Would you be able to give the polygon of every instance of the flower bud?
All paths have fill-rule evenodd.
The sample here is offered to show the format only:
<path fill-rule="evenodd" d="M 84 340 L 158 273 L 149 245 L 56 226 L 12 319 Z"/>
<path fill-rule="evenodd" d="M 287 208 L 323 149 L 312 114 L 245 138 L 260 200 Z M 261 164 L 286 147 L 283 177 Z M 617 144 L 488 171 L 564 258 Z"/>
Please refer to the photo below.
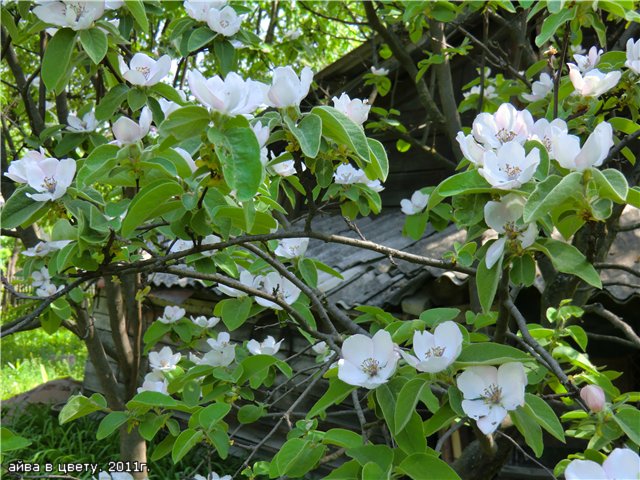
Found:
<path fill-rule="evenodd" d="M 580 396 L 585 403 L 593 413 L 603 411 L 606 401 L 604 392 L 602 388 L 596 385 L 587 385 L 580 390 Z"/>

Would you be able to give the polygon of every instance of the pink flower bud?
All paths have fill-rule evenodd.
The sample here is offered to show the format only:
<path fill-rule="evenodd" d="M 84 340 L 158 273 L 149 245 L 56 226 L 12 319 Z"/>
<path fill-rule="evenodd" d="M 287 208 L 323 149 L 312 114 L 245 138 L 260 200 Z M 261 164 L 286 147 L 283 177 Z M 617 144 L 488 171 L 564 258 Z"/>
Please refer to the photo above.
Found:
<path fill-rule="evenodd" d="M 582 399 L 592 412 L 599 412 L 603 410 L 606 401 L 604 392 L 602 388 L 596 385 L 587 385 L 580 390 L 580 396 Z"/>

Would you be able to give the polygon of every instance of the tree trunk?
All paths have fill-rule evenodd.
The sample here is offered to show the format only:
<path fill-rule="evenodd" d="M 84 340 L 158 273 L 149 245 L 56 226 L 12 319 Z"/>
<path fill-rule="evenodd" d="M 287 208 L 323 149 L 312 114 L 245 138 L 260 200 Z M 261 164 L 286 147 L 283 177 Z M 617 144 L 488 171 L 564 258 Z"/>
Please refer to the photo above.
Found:
<path fill-rule="evenodd" d="M 127 425 L 123 425 L 120 429 L 120 457 L 123 462 L 138 462 L 138 472 L 130 472 L 134 479 L 139 480 L 146 479 L 148 474 L 146 465 L 147 461 L 146 441 L 140 436 L 137 426 L 130 431 L 128 431 Z"/>

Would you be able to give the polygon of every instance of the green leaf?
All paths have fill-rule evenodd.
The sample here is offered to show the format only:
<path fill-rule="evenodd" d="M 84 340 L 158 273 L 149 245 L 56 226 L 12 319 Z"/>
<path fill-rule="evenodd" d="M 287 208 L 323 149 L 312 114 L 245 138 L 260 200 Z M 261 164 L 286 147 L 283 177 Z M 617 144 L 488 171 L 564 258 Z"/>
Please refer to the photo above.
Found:
<path fill-rule="evenodd" d="M 303 476 L 314 467 L 321 458 L 327 448 L 323 445 L 314 444 L 310 441 L 299 438 L 293 438 L 286 441 L 271 462 L 272 467 L 269 474 L 271 478 L 287 476 L 291 478 L 298 478 Z"/>
<path fill-rule="evenodd" d="M 490 342 L 485 342 L 481 343 L 474 343 L 464 346 L 455 363 L 461 367 L 477 365 L 498 365 L 509 362 L 518 361 L 522 362 L 532 360 L 527 354 L 517 348 L 506 345 Z"/>
<path fill-rule="evenodd" d="M 445 480 L 461 480 L 458 475 L 447 463 L 433 455 L 422 453 L 416 453 L 409 456 L 402 461 L 397 469 L 414 480 L 428 480 L 432 479 Z"/>
<path fill-rule="evenodd" d="M 64 78 L 68 71 L 75 42 L 77 32 L 68 28 L 63 28 L 58 30 L 47 46 L 42 63 L 41 75 L 45 85 L 49 91 L 53 90 L 60 91 L 64 85 L 59 85 Z"/>
<path fill-rule="evenodd" d="M 324 394 L 313 406 L 309 411 L 306 418 L 311 418 L 323 412 L 332 405 L 342 402 L 356 387 L 345 383 L 335 377 L 330 379 L 330 384 L 328 389 Z"/>
<path fill-rule="evenodd" d="M 91 28 L 89 29 L 81 30 L 80 35 L 80 41 L 85 51 L 92 60 L 95 65 L 99 64 L 106 55 L 108 48 L 108 41 L 105 32 L 99 28 Z"/>
<path fill-rule="evenodd" d="M 208 27 L 199 27 L 191 33 L 188 41 L 187 48 L 189 52 L 193 52 L 199 49 L 210 42 L 215 38 L 217 34 Z"/>
<path fill-rule="evenodd" d="M 621 117 L 615 117 L 608 120 L 608 121 L 616 131 L 620 131 L 628 135 L 635 133 L 640 127 L 637 123 L 627 118 Z M 626 59 L 624 52 L 608 52 L 605 55 L 613 54 L 614 53 L 619 54 L 622 62 Z M 603 59 L 604 61 L 604 54 L 602 59 L 601 57 L 601 63 Z"/>
<path fill-rule="evenodd" d="M 20 436 L 16 434 L 7 428 L 3 427 L 0 427 L 0 454 L 4 454 L 7 452 L 20 449 L 28 446 L 32 444 L 32 441 L 26 438 Z"/>
<path fill-rule="evenodd" d="M 206 430 L 210 430 L 228 414 L 231 409 L 231 405 L 226 403 L 216 402 L 206 407 L 200 411 L 198 419 L 201 426 Z"/>
<path fill-rule="evenodd" d="M 354 448 L 362 445 L 363 441 L 362 436 L 352 431 L 339 428 L 334 428 L 326 432 L 323 438 L 323 443 L 334 445 L 345 448 Z"/>
<path fill-rule="evenodd" d="M 386 151 L 382 143 L 377 140 L 371 138 L 367 138 L 370 155 L 370 160 L 369 165 L 365 166 L 364 170 L 368 175 L 371 174 L 376 178 L 384 182 L 387 178 L 389 171 L 389 163 Z"/>
<path fill-rule="evenodd" d="M 370 462 L 374 462 L 381 468 L 383 472 L 388 472 L 391 467 L 393 459 L 393 453 L 391 449 L 384 445 L 366 445 L 348 449 L 345 454 L 356 460 L 359 464 L 363 466 Z"/>
<path fill-rule="evenodd" d="M 105 120 L 112 116 L 114 113 L 121 105 L 127 96 L 129 88 L 126 84 L 118 84 L 111 89 L 101 100 L 97 106 L 95 112 L 96 119 L 100 121 Z"/>
<path fill-rule="evenodd" d="M 147 96 L 145 92 L 138 88 L 133 88 L 129 90 L 127 97 L 127 102 L 130 108 L 134 111 L 139 110 L 147 101 Z"/>
<path fill-rule="evenodd" d="M 6 202 L 1 211 L 2 227 L 7 229 L 11 229 L 24 224 L 31 223 L 41 217 L 49 208 L 48 202 L 37 202 L 26 196 L 27 192 L 33 193 L 33 190 L 26 186 L 23 186 L 16 189 L 13 194 Z"/>
<path fill-rule="evenodd" d="M 115 145 L 104 144 L 97 147 L 85 158 L 83 163 L 76 176 L 76 185 L 80 190 L 98 180 L 109 173 L 117 164 L 117 154 L 120 148 Z"/>
<path fill-rule="evenodd" d="M 355 123 L 345 115 L 334 108 L 326 106 L 313 107 L 311 113 L 320 117 L 322 121 L 322 135 L 341 145 L 347 145 L 364 163 L 370 163 L 370 158 L 369 145 L 363 130 L 360 126 Z"/>
<path fill-rule="evenodd" d="M 424 433 L 427 437 L 440 430 L 450 425 L 453 420 L 458 416 L 453 410 L 449 404 L 447 404 L 442 406 L 439 410 L 424 423 Z"/>
<path fill-rule="evenodd" d="M 478 193 L 483 193 L 492 191 L 492 188 L 486 180 L 475 169 L 460 173 L 459 173 L 449 177 L 439 184 L 436 190 L 439 195 L 443 197 L 455 196 L 463 194 Z"/>
<path fill-rule="evenodd" d="M 576 14 L 576 8 L 567 7 L 567 8 L 562 9 L 558 12 L 551 15 L 546 18 L 543 23 L 539 34 L 535 39 L 536 46 L 541 47 L 546 42 L 552 38 L 558 28 L 563 24 L 573 19 Z"/>
<path fill-rule="evenodd" d="M 584 351 L 586 351 L 588 341 L 588 337 L 586 333 L 583 328 L 577 325 L 571 325 L 567 327 L 566 326 L 566 330 L 581 348 Z"/>
<path fill-rule="evenodd" d="M 260 147 L 257 139 L 251 128 L 235 127 L 222 132 L 213 128 L 209 130 L 209 138 L 213 142 L 222 167 L 224 178 L 229 187 L 237 191 L 237 199 L 242 202 L 252 200 L 261 184 L 263 168 L 260 158 Z"/>
<path fill-rule="evenodd" d="M 209 112 L 205 108 L 198 106 L 186 106 L 178 109 L 171 113 L 162 123 L 159 128 L 160 132 L 163 136 L 172 136 L 179 140 L 190 138 L 196 136 L 200 136 L 207 127 L 211 120 Z"/>
<path fill-rule="evenodd" d="M 627 405 L 621 406 L 613 417 L 615 421 L 625 433 L 635 444 L 640 446 L 640 430 L 638 427 L 640 424 L 640 411 L 634 407 Z"/>
<path fill-rule="evenodd" d="M 199 431 L 192 429 L 187 429 L 180 433 L 172 447 L 172 460 L 174 464 L 180 461 L 201 439 L 204 435 L 203 431 Z"/>
<path fill-rule="evenodd" d="M 101 421 L 98 427 L 96 435 L 96 439 L 99 440 L 106 438 L 127 421 L 129 417 L 127 413 L 119 411 L 114 411 L 106 415 Z"/>
<path fill-rule="evenodd" d="M 237 55 L 236 50 L 228 40 L 219 38 L 214 43 L 213 48 L 215 57 L 217 61 L 219 70 L 224 77 L 230 72 L 236 70 L 237 64 Z"/>
<path fill-rule="evenodd" d="M 265 412 L 265 408 L 262 406 L 248 404 L 241 407 L 237 414 L 238 421 L 242 424 L 246 424 L 255 422 L 263 416 Z"/>
<path fill-rule="evenodd" d="M 424 380 L 420 378 L 414 378 L 405 384 L 399 392 L 395 408 L 394 420 L 395 426 L 395 430 L 393 433 L 397 435 L 400 432 L 405 428 L 415 410 L 415 409 L 424 388 L 430 388 L 429 384 Z"/>
<path fill-rule="evenodd" d="M 284 117 L 285 122 L 289 130 L 298 142 L 304 155 L 310 158 L 315 158 L 319 151 L 322 132 L 322 119 L 317 115 L 312 113 L 303 117 L 302 121 L 296 125 L 295 122 L 288 117 Z"/>
<path fill-rule="evenodd" d="M 581 252 L 572 245 L 558 240 L 550 239 L 542 239 L 536 244 L 534 244 L 534 248 L 538 247 L 552 262 L 554 268 L 561 272 L 575 275 L 596 288 L 602 289 L 602 283 L 598 273 Z"/>
<path fill-rule="evenodd" d="M 301 276 L 308 285 L 314 288 L 317 288 L 318 277 L 316 265 L 311 259 L 305 258 L 301 258 L 298 263 L 298 267 L 300 271 Z"/>
<path fill-rule="evenodd" d="M 58 417 L 60 424 L 63 424 L 82 417 L 94 412 L 106 409 L 106 401 L 102 395 L 97 393 L 88 398 L 82 395 L 76 395 L 71 397 L 61 411 Z"/>
<path fill-rule="evenodd" d="M 220 316 L 223 322 L 229 331 L 235 330 L 244 324 L 244 323 L 248 318 L 253 302 L 251 298 L 247 296 L 242 297 L 225 299 L 217 303 L 214 314 Z"/>
<path fill-rule="evenodd" d="M 137 227 L 141 225 L 148 219 L 152 217 L 156 209 L 164 204 L 172 197 L 180 194 L 184 191 L 178 182 L 172 179 L 162 179 L 153 182 L 142 188 L 136 195 L 130 205 L 127 214 L 122 223 L 121 233 L 126 238 L 130 237 Z"/>
<path fill-rule="evenodd" d="M 391 432 L 396 432 L 395 419 L 396 402 L 393 393 L 388 384 L 383 384 L 375 389 L 375 395 L 376 401 L 382 410 L 383 416 Z"/>
<path fill-rule="evenodd" d="M 530 223 L 542 217 L 547 214 L 553 209 L 559 206 L 566 200 L 581 191 L 582 179 L 582 174 L 579 172 L 572 172 L 560 179 L 556 174 L 550 176 L 542 182 L 538 184 L 525 205 L 523 216 L 524 223 Z"/>
<path fill-rule="evenodd" d="M 133 17 L 136 22 L 146 34 L 149 32 L 149 25 L 147 17 L 145 8 L 142 0 L 125 0 L 125 5 Z"/>
<path fill-rule="evenodd" d="M 544 448 L 542 432 L 541 428 L 537 421 L 535 416 L 527 404 L 524 407 L 520 406 L 517 409 L 510 412 L 510 416 L 514 424 L 523 436 L 526 442 L 532 449 L 534 453 L 538 458 L 542 455 Z"/>
<path fill-rule="evenodd" d="M 556 438 L 564 443 L 565 441 L 564 429 L 553 409 L 541 398 L 535 395 L 529 393 L 525 393 L 525 401 L 539 425 Z"/>
<path fill-rule="evenodd" d="M 169 100 L 178 103 L 180 106 L 184 101 L 179 94 L 174 88 L 167 84 L 161 82 L 156 84 L 149 88 L 149 90 L 156 93 Z"/>
<path fill-rule="evenodd" d="M 269 375 L 270 368 L 275 365 L 287 376 L 290 377 L 291 373 L 291 368 L 285 363 L 270 355 L 253 355 L 244 359 L 241 364 L 243 369 L 243 373 L 241 377 L 238 381 L 238 384 L 242 384 L 248 380 L 251 387 L 255 389 L 264 383 Z"/>
<path fill-rule="evenodd" d="M 625 203 L 629 190 L 629 186 L 625 177 L 620 171 L 613 169 L 608 169 L 601 171 L 596 168 L 592 168 L 591 171 L 601 197 L 610 199 L 618 203 Z"/>
<path fill-rule="evenodd" d="M 483 255 L 478 265 L 476 275 L 476 284 L 480 303 L 484 313 L 488 312 L 491 309 L 503 271 L 502 272 L 503 255 L 498 259 L 491 269 L 487 268 L 485 257 Z"/>
<path fill-rule="evenodd" d="M 166 394 L 152 391 L 144 391 L 135 395 L 126 405 L 129 410 L 131 410 L 142 407 L 149 407 L 153 408 L 158 407 L 165 407 L 169 408 L 177 406 L 178 402 L 173 398 Z"/>
<path fill-rule="evenodd" d="M 456 308 L 431 308 L 433 309 L 426 310 L 420 314 L 419 319 L 425 322 L 429 327 L 433 327 L 442 322 L 455 319 L 460 313 L 460 310 Z"/>

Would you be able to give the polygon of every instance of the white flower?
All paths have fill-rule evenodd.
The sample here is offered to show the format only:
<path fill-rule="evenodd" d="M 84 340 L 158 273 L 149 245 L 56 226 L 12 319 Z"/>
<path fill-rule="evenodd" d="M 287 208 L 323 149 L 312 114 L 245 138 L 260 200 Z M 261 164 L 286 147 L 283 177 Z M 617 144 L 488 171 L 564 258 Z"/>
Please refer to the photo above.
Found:
<path fill-rule="evenodd" d="M 555 158 L 553 149 L 554 141 L 557 137 L 562 137 L 568 133 L 568 128 L 566 123 L 563 119 L 557 118 L 550 122 L 543 117 L 535 122 L 531 134 L 530 139 L 540 141 L 545 147 L 549 154 L 550 158 Z"/>
<path fill-rule="evenodd" d="M 32 281 L 31 282 L 32 286 L 36 287 L 44 285 L 50 283 L 51 277 L 47 268 L 48 267 L 42 267 L 42 268 L 31 273 L 31 277 Z"/>
<path fill-rule="evenodd" d="M 153 371 L 145 376 L 142 386 L 137 389 L 137 394 L 145 391 L 150 391 L 168 394 L 168 383 L 163 374 L 162 371 Z"/>
<path fill-rule="evenodd" d="M 114 10 L 118 9 L 124 5 L 124 0 L 107 0 L 103 3 L 105 3 L 105 9 L 110 10 Z"/>
<path fill-rule="evenodd" d="M 636 41 L 633 39 L 628 39 L 626 46 L 626 59 L 625 66 L 630 69 L 637 74 L 640 74 L 640 39 Z"/>
<path fill-rule="evenodd" d="M 40 287 L 36 289 L 36 296 L 45 298 L 53 295 L 59 291 L 64 287 L 60 286 L 58 287 L 51 283 L 43 283 Z"/>
<path fill-rule="evenodd" d="M 522 218 L 525 200 L 517 194 L 509 194 L 504 196 L 498 201 L 491 201 L 487 202 L 484 208 L 484 216 L 486 224 L 501 235 L 488 249 L 486 255 L 485 260 L 487 268 L 491 268 L 503 255 L 505 246 L 508 241 L 517 248 L 526 249 L 534 243 L 538 233 L 538 230 L 535 223 L 524 225 L 518 222 Z"/>
<path fill-rule="evenodd" d="M 114 472 L 108 473 L 104 471 L 98 473 L 97 480 L 134 480 L 134 478 L 131 474 L 124 472 Z M 91 477 L 94 479 L 96 477 Z"/>
<path fill-rule="evenodd" d="M 494 85 L 487 85 L 484 90 L 484 98 L 489 100 L 498 97 Z M 476 86 L 471 87 L 468 91 L 463 93 L 463 98 L 468 98 L 474 95 L 480 95 L 481 89 L 479 85 L 474 85 Z"/>
<path fill-rule="evenodd" d="M 402 357 L 412 366 L 421 372 L 436 373 L 445 369 L 454 362 L 461 352 L 462 344 L 462 335 L 456 323 L 452 321 L 447 321 L 440 324 L 435 328 L 434 333 L 415 331 L 413 337 L 413 349 L 416 355 L 414 356 L 401 350 Z"/>
<path fill-rule="evenodd" d="M 290 40 L 294 41 L 301 37 L 303 32 L 299 29 L 289 29 L 291 30 L 287 30 L 284 34 L 284 38 Z"/>
<path fill-rule="evenodd" d="M 114 143 L 120 146 L 136 143 L 144 138 L 149 132 L 152 120 L 152 114 L 150 109 L 145 106 L 141 111 L 138 123 L 127 117 L 122 116 L 115 121 L 112 127 L 113 134 L 115 138 Z"/>
<path fill-rule="evenodd" d="M 582 54 L 586 53 L 586 49 L 581 46 L 583 45 L 579 44 L 577 45 L 572 45 L 570 46 L 570 50 L 572 53 L 573 54 Z"/>
<path fill-rule="evenodd" d="M 175 102 L 167 100 L 163 98 L 159 98 L 158 102 L 165 118 L 166 118 L 173 112 L 182 107 L 181 105 Z"/>
<path fill-rule="evenodd" d="M 205 477 L 198 474 L 196 474 L 193 478 L 193 480 L 232 480 L 232 479 L 231 475 L 225 475 L 221 477 L 216 473 L 212 472 Z"/>
<path fill-rule="evenodd" d="M 313 352 L 320 356 L 326 356 L 330 351 L 329 347 L 328 346 L 325 341 L 320 341 L 312 346 L 312 348 Z"/>
<path fill-rule="evenodd" d="M 627 448 L 615 448 L 602 465 L 590 460 L 574 460 L 569 463 L 564 473 L 566 480 L 637 480 L 640 476 L 640 456 L 632 450 Z"/>
<path fill-rule="evenodd" d="M 518 111 L 510 103 L 503 103 L 493 115 L 485 112 L 479 114 L 475 119 L 472 126 L 472 133 L 477 142 L 484 146 L 496 149 L 501 147 L 502 144 L 513 141 L 524 143 L 528 137 L 533 125 L 533 119 L 530 113 L 526 110 Z"/>
<path fill-rule="evenodd" d="M 235 360 L 235 345 L 230 342 L 230 335 L 226 332 L 219 332 L 216 339 L 208 339 L 207 342 L 211 348 L 211 349 L 203 355 L 202 360 L 192 355 L 189 359 L 200 365 L 207 365 L 215 367 L 224 367 L 229 365 Z"/>
<path fill-rule="evenodd" d="M 299 78 L 291 66 L 279 67 L 274 70 L 272 82 L 271 86 L 268 88 L 265 101 L 270 106 L 280 108 L 294 106 L 299 106 L 301 102 L 308 94 L 313 78 L 313 71 L 308 67 L 304 67 Z"/>
<path fill-rule="evenodd" d="M 156 84 L 170 72 L 171 68 L 171 58 L 167 55 L 163 55 L 156 61 L 143 53 L 136 53 L 131 59 L 128 67 L 123 59 L 120 55 L 119 60 L 120 70 L 125 80 L 134 85 L 143 86 L 152 86 Z"/>
<path fill-rule="evenodd" d="M 388 75 L 389 71 L 388 69 L 384 68 L 377 68 L 373 66 L 370 68 L 372 74 L 378 76 L 384 76 Z"/>
<path fill-rule="evenodd" d="M 336 170 L 333 177 L 336 184 L 341 184 L 348 185 L 358 183 L 364 183 L 368 180 L 364 172 L 360 169 L 355 169 L 352 165 L 348 164 L 340 164 Z"/>
<path fill-rule="evenodd" d="M 483 166 L 483 157 L 486 150 L 477 142 L 472 134 L 467 135 L 465 136 L 463 132 L 458 132 L 456 139 L 465 158 L 477 166 Z"/>
<path fill-rule="evenodd" d="M 206 247 L 208 245 L 212 245 L 221 242 L 221 238 L 219 236 L 212 234 L 206 236 L 202 239 L 201 244 L 202 247 Z M 206 256 L 213 256 L 216 252 L 216 250 L 211 249 L 213 250 L 209 250 L 203 251 L 202 250 L 201 255 Z"/>
<path fill-rule="evenodd" d="M 218 76 L 207 79 L 199 72 L 195 70 L 190 70 L 187 75 L 188 83 L 192 93 L 201 103 L 209 108 L 230 116 L 251 114 L 264 102 L 264 96 L 267 86 L 261 83 L 250 79 L 244 80 L 234 72 L 230 72 L 224 80 Z"/>
<path fill-rule="evenodd" d="M 220 9 L 226 5 L 227 1 L 225 0 L 192 0 L 190 1 L 184 1 L 183 5 L 187 13 L 187 15 L 195 20 L 202 22 L 207 22 L 209 10 L 213 8 Z"/>
<path fill-rule="evenodd" d="M 468 367 L 457 379 L 457 386 L 463 394 L 462 408 L 469 417 L 475 420 L 479 429 L 486 435 L 493 433 L 497 428 L 510 410 L 514 410 L 519 406 L 524 405 L 524 396 L 527 379 L 523 365 L 517 362 L 503 364 L 499 368 L 487 366 Z"/>
<path fill-rule="evenodd" d="M 22 255 L 29 257 L 43 257 L 54 251 L 59 250 L 63 248 L 71 242 L 70 240 L 63 240 L 61 241 L 55 241 L 45 242 L 41 241 L 33 247 L 30 248 L 21 252 Z"/>
<path fill-rule="evenodd" d="M 303 256 L 308 248 L 309 238 L 291 238 L 279 240 L 278 245 L 274 252 L 278 256 L 286 258 L 291 259 Z"/>
<path fill-rule="evenodd" d="M 610 72 L 605 74 L 598 69 L 592 69 L 582 75 L 579 69 L 576 65 L 569 63 L 568 66 L 570 71 L 569 74 L 570 79 L 576 91 L 583 97 L 597 97 L 601 95 L 616 86 L 621 77 L 621 71 L 616 71 Z"/>
<path fill-rule="evenodd" d="M 591 412 L 599 412 L 603 410 L 606 404 L 606 399 L 604 391 L 600 386 L 592 384 L 585 386 L 581 388 L 580 393 L 580 397 L 584 402 Z"/>
<path fill-rule="evenodd" d="M 152 370 L 156 371 L 167 371 L 174 370 L 181 358 L 181 353 L 173 353 L 170 347 L 165 346 L 158 352 L 153 351 L 149 353 L 149 365 Z"/>
<path fill-rule="evenodd" d="M 524 99 L 531 102 L 539 100 L 545 98 L 553 89 L 554 85 L 553 80 L 549 74 L 543 72 L 541 73 L 538 81 L 533 82 L 532 87 L 532 94 L 524 94 L 522 95 Z"/>
<path fill-rule="evenodd" d="M 275 296 L 281 299 L 289 305 L 295 302 L 298 298 L 301 292 L 299 288 L 286 278 L 282 277 L 278 272 L 271 272 L 266 275 L 261 275 L 254 278 L 253 286 L 267 294 Z M 259 305 L 277 310 L 282 310 L 281 306 L 275 303 L 261 297 L 256 297 L 255 300 Z"/>
<path fill-rule="evenodd" d="M 169 249 L 169 253 L 176 253 L 192 249 L 194 246 L 193 242 L 189 240 L 179 239 L 179 238 L 174 241 Z"/>
<path fill-rule="evenodd" d="M 169 324 L 174 323 L 183 318 L 186 314 L 186 310 L 180 307 L 176 306 L 166 306 L 162 316 L 157 319 L 162 323 Z"/>
<path fill-rule="evenodd" d="M 61 27 L 67 27 L 77 31 L 90 28 L 104 13 L 104 1 L 47 1 L 37 6 L 33 9 L 33 13 L 43 22 Z"/>
<path fill-rule="evenodd" d="M 373 389 L 387 382 L 396 370 L 399 356 L 389 333 L 384 330 L 379 330 L 372 338 L 361 334 L 352 335 L 343 342 L 342 349 L 342 357 L 338 362 L 338 378 L 348 384 Z"/>
<path fill-rule="evenodd" d="M 210 29 L 226 37 L 232 36 L 239 31 L 242 21 L 242 17 L 238 16 L 235 10 L 230 6 L 226 6 L 219 10 L 215 8 L 211 8 L 208 12 L 207 17 L 207 23 Z"/>
<path fill-rule="evenodd" d="M 188 165 L 192 172 L 194 172 L 197 170 L 197 166 L 194 161 L 191 155 L 185 150 L 179 147 L 173 147 L 173 150 L 181 156 L 185 161 Z"/>
<path fill-rule="evenodd" d="M 191 321 L 196 325 L 202 328 L 211 328 L 218 324 L 221 318 L 217 317 L 212 317 L 208 318 L 203 315 L 196 317 L 191 316 Z"/>
<path fill-rule="evenodd" d="M 38 202 L 53 201 L 63 196 L 73 180 L 76 170 L 75 160 L 68 158 L 60 160 L 53 158 L 47 158 L 42 151 L 28 151 L 21 159 L 11 162 L 5 175 L 18 183 L 26 183 L 38 193 L 26 193 L 27 196 Z"/>
<path fill-rule="evenodd" d="M 332 99 L 335 109 L 344 114 L 355 123 L 362 125 L 367 119 L 371 106 L 367 104 L 367 100 L 356 99 L 352 99 L 344 92 L 339 98 L 334 96 Z"/>
<path fill-rule="evenodd" d="M 79 133 L 91 132 L 95 131 L 98 125 L 93 111 L 89 111 L 81 119 L 74 115 L 68 115 L 68 123 L 67 130 L 72 132 Z"/>
<path fill-rule="evenodd" d="M 598 49 L 596 46 L 592 46 L 589 50 L 587 55 L 574 54 L 573 57 L 581 73 L 585 73 L 592 69 L 596 67 L 600 60 L 600 56 L 602 55 L 603 51 L 602 49 Z"/>
<path fill-rule="evenodd" d="M 580 140 L 577 136 L 566 134 L 553 137 L 551 142 L 553 155 L 552 157 L 563 167 L 572 170 L 583 171 L 588 168 L 601 166 L 608 155 L 610 149 L 613 145 L 613 131 L 611 125 L 607 122 L 600 122 L 595 128 L 581 149 L 580 147 Z"/>
<path fill-rule="evenodd" d="M 241 297 L 247 295 L 247 293 L 228 286 L 222 284 L 218 284 L 217 288 L 226 295 L 233 297 Z M 246 270 L 242 270 L 240 273 L 239 278 L 240 283 L 248 287 L 253 287 L 255 278 L 250 272 Z"/>
<path fill-rule="evenodd" d="M 256 355 L 262 354 L 263 355 L 275 355 L 279 351 L 281 343 L 284 341 L 282 340 L 276 342 L 273 336 L 267 336 L 264 341 L 260 343 L 254 339 L 249 340 L 247 344 L 247 348 L 251 354 Z"/>
<path fill-rule="evenodd" d="M 533 176 L 540 162 L 540 153 L 538 148 L 533 148 L 528 155 L 525 156 L 525 149 L 521 144 L 514 140 L 506 143 L 497 151 L 497 154 L 492 151 L 485 152 L 483 160 L 483 166 L 477 170 L 493 187 L 500 189 L 510 189 L 517 188 L 530 180 Z"/>
<path fill-rule="evenodd" d="M 265 146 L 269 138 L 270 133 L 269 124 L 263 125 L 262 122 L 256 122 L 256 123 L 252 125 L 252 129 L 258 141 L 258 143 L 261 148 Z"/>
<path fill-rule="evenodd" d="M 366 186 L 375 192 L 380 192 L 384 190 L 385 188 L 380 181 L 381 180 L 368 180 L 365 184 Z"/>
<path fill-rule="evenodd" d="M 429 195 L 422 193 L 419 189 L 412 194 L 411 199 L 402 199 L 400 203 L 401 207 L 401 211 L 406 215 L 412 215 L 420 213 L 424 210 L 427 205 L 429 199 Z"/>

